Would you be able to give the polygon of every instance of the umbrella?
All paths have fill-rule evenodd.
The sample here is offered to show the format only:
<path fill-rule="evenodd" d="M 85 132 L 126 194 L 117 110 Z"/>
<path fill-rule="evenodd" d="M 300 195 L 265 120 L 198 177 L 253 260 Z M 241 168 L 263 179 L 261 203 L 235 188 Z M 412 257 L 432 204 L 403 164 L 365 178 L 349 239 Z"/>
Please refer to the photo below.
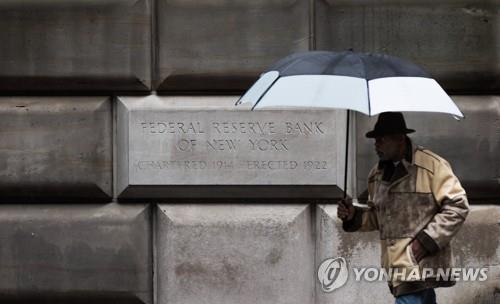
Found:
<path fill-rule="evenodd" d="M 262 74 L 252 87 L 237 101 L 236 105 L 251 103 L 252 110 L 259 109 L 284 107 L 309 108 L 332 108 L 347 109 L 347 142 L 349 131 L 349 111 L 354 110 L 370 116 L 389 111 L 436 112 L 452 114 L 457 120 L 464 116 L 456 105 L 439 84 L 417 65 L 396 57 L 383 54 L 360 53 L 349 51 L 344 52 L 311 51 L 289 55 L 276 63 L 268 70 Z M 344 197 L 346 196 L 348 149 L 348 143 L 346 149 L 344 184 Z"/>

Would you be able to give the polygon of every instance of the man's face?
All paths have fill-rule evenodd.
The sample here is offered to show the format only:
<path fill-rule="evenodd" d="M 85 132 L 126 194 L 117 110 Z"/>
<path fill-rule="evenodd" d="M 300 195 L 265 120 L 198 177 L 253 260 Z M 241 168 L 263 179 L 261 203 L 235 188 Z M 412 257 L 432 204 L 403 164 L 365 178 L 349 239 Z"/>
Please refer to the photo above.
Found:
<path fill-rule="evenodd" d="M 378 156 L 380 160 L 384 161 L 389 160 L 395 160 L 399 157 L 401 141 L 400 135 L 384 135 L 375 138 L 375 149 Z"/>

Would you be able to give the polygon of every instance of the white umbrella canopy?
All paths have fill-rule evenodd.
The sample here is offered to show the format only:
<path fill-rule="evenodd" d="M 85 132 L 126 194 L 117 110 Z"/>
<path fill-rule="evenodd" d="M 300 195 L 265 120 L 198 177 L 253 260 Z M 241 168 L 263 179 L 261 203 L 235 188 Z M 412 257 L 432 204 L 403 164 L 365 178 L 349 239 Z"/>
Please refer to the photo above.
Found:
<path fill-rule="evenodd" d="M 319 108 L 332 108 L 354 110 L 370 116 L 389 111 L 436 112 L 448 113 L 457 118 L 465 117 L 439 84 L 420 68 L 413 64 L 388 55 L 347 52 L 338 53 L 330 52 L 314 51 L 291 55 L 281 60 L 260 77 L 257 81 L 240 99 L 237 104 L 251 104 L 253 109 L 278 108 L 282 107 Z"/>
<path fill-rule="evenodd" d="M 385 112 L 435 112 L 451 114 L 456 119 L 464 118 L 463 114 L 441 86 L 422 69 L 414 64 L 396 57 L 383 54 L 358 53 L 350 51 L 345 52 L 312 51 L 290 55 L 277 62 L 257 80 L 255 84 L 239 99 L 236 105 L 250 104 L 252 110 L 282 108 L 322 108 L 347 109 L 347 124 L 346 139 L 348 143 L 349 127 L 349 111 L 353 110 L 372 116 Z M 346 144 L 344 187 L 344 197 L 346 197 L 347 179 L 348 145 Z"/>

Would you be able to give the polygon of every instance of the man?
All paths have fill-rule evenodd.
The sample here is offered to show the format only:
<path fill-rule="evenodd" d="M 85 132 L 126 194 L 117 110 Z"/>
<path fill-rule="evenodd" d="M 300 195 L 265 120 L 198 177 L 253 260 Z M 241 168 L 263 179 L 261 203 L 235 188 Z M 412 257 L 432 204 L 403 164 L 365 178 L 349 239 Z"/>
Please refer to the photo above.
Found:
<path fill-rule="evenodd" d="M 373 130 L 367 133 L 366 137 L 375 139 L 375 149 L 380 161 L 368 175 L 368 208 L 353 206 L 350 200 L 340 201 L 338 208 L 338 216 L 343 222 L 343 229 L 348 232 L 379 230 L 381 242 L 381 263 L 389 275 L 388 281 L 390 290 L 396 298 L 396 304 L 435 304 L 435 287 L 451 287 L 455 281 L 449 276 L 439 275 L 438 268 L 445 270 L 452 267 L 452 254 L 449 242 L 461 227 L 469 211 L 468 203 L 465 192 L 447 161 L 429 150 L 414 145 L 406 134 L 415 132 L 407 128 L 403 115 L 398 112 L 386 112 L 380 114 Z"/>

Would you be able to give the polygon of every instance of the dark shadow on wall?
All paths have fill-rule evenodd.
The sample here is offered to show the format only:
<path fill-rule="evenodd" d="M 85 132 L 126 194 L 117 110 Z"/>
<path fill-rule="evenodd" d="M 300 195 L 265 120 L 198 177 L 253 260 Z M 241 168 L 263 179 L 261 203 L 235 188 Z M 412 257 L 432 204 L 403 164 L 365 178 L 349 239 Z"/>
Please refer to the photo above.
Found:
<path fill-rule="evenodd" d="M 31 293 L 24 293 L 20 294 L 16 293 L 0 293 L 0 303 L 10 304 L 11 303 L 20 303 L 27 304 L 31 303 L 44 304 L 65 304 L 69 303 L 74 304 L 105 304 L 119 303 L 122 304 L 139 304 L 144 302 L 133 295 L 128 293 L 114 292 L 82 292 L 67 292 L 63 293 L 55 292 Z"/>

